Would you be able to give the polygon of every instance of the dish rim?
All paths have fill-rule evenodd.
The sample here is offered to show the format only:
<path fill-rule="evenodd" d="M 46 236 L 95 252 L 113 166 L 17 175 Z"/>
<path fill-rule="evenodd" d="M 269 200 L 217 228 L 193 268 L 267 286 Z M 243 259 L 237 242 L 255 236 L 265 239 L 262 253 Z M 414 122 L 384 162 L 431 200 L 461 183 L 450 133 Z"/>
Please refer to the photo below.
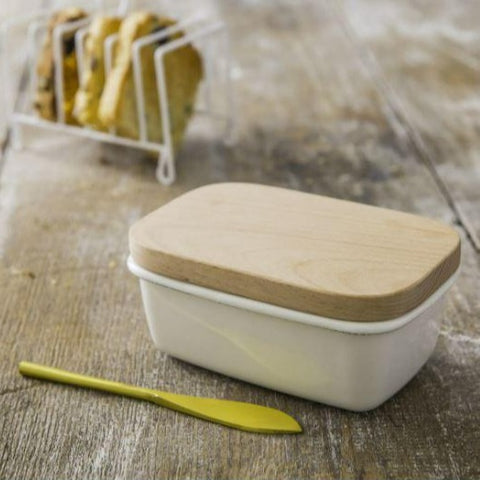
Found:
<path fill-rule="evenodd" d="M 143 280 L 168 288 L 229 306 L 290 321 L 344 333 L 365 335 L 374 334 L 383 334 L 398 330 L 412 321 L 440 299 L 453 285 L 460 271 L 460 264 L 452 275 L 430 296 L 415 308 L 400 316 L 392 319 L 372 322 L 360 322 L 330 318 L 286 308 L 224 292 L 173 279 L 148 270 L 138 265 L 130 254 L 126 263 L 131 273 Z"/>

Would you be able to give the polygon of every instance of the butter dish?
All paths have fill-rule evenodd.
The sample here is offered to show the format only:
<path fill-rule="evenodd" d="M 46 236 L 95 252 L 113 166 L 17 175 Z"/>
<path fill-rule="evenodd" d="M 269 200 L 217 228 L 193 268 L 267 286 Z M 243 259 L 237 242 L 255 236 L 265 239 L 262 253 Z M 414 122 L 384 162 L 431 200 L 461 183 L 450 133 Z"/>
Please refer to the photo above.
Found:
<path fill-rule="evenodd" d="M 237 183 L 225 183 L 205 186 L 184 194 L 141 219 L 131 227 L 129 268 L 139 279 L 149 328 L 155 345 L 172 356 L 246 381 L 316 401 L 355 411 L 369 410 L 381 404 L 406 384 L 429 358 L 435 346 L 439 331 L 445 294 L 453 283 L 460 263 L 460 241 L 456 231 L 440 222 L 406 213 L 269 186 Z"/>

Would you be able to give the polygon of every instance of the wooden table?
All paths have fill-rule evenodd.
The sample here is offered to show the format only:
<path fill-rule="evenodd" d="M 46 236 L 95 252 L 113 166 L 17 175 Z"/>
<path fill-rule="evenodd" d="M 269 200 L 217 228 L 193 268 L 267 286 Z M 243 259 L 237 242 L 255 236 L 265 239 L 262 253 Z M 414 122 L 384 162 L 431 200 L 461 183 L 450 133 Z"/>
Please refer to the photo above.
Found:
<path fill-rule="evenodd" d="M 153 163 L 139 154 L 65 136 L 34 133 L 26 149 L 16 152 L 6 144 L 0 188 L 0 315 L 1 322 L 0 473 L 1 479 L 168 478 L 373 478 L 480 478 L 480 175 L 480 9 L 475 2 L 463 5 L 429 0 L 420 3 L 389 0 L 244 2 L 203 2 L 229 24 L 234 48 L 234 78 L 239 120 L 237 146 L 224 148 L 217 134 L 193 128 L 179 157 L 179 181 L 169 189 L 156 184 Z M 228 180 L 267 183 L 436 217 L 455 226 L 463 238 L 463 272 L 448 297 L 442 331 L 433 356 L 415 378 L 389 402 L 366 414 L 351 413 L 257 387 L 169 358 L 154 348 L 148 333 L 136 280 L 126 269 L 128 226 L 142 215 L 183 192 L 203 184 Z M 304 426 L 304 435 L 270 436 L 244 433 L 193 419 L 146 403 L 23 378 L 17 372 L 17 363 L 23 359 L 143 385 L 184 393 L 249 401 L 277 407 L 295 416 Z"/>

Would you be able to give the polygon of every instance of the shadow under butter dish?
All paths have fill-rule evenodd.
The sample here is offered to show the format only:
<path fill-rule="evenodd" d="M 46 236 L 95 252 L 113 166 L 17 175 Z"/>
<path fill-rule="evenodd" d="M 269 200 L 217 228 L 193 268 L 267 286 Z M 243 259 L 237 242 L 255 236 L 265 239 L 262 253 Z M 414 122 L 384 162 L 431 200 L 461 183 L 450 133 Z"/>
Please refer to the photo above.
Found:
<path fill-rule="evenodd" d="M 442 223 L 413 215 L 274 187 L 233 183 L 205 186 L 181 196 L 137 222 L 130 231 L 130 268 L 140 279 L 143 300 L 152 337 L 159 348 L 174 356 L 247 381 L 310 399 L 353 410 L 367 410 L 381 404 L 409 381 L 427 360 L 434 348 L 439 330 L 444 295 L 453 282 L 460 260 L 460 241 L 455 231 Z"/>

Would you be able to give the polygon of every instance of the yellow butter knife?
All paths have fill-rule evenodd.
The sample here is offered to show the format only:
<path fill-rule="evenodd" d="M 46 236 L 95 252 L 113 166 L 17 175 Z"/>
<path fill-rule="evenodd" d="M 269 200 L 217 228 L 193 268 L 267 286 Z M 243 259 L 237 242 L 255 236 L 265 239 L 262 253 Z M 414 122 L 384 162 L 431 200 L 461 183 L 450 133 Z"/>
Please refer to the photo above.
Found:
<path fill-rule="evenodd" d="M 242 402 L 175 394 L 126 384 L 89 376 L 82 375 L 59 369 L 24 361 L 19 363 L 19 370 L 21 374 L 26 376 L 89 388 L 149 401 L 161 406 L 186 414 L 241 430 L 260 433 L 301 433 L 302 429 L 295 419 L 281 411 L 273 408 Z"/>

